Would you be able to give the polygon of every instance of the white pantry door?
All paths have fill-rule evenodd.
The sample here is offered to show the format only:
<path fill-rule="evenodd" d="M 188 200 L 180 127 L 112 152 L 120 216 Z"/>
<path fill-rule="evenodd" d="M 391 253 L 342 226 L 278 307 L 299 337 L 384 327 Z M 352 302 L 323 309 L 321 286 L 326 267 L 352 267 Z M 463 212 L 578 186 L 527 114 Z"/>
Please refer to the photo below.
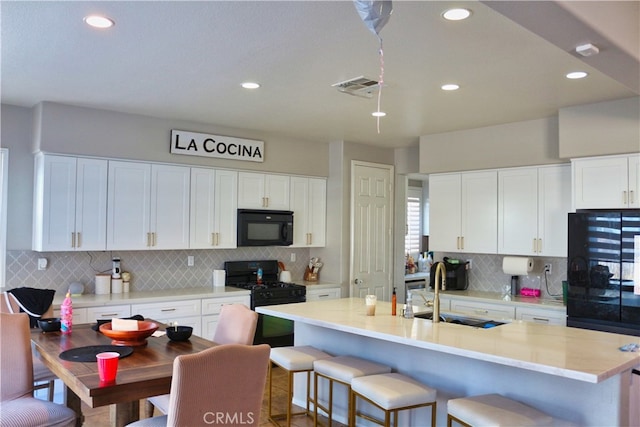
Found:
<path fill-rule="evenodd" d="M 393 249 L 392 231 L 393 217 L 393 184 L 394 170 L 393 166 L 356 161 L 351 161 L 352 176 L 351 185 L 351 259 L 350 276 L 351 290 L 350 295 L 354 297 L 363 297 L 368 294 L 375 294 L 379 300 L 389 301 L 391 292 Z"/>

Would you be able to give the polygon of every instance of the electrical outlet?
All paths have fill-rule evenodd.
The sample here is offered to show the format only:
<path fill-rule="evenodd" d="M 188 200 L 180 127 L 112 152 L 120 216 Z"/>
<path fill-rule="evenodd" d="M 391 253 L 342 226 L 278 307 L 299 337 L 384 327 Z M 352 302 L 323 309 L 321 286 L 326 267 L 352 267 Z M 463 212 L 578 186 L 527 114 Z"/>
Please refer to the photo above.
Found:
<path fill-rule="evenodd" d="M 546 272 L 550 274 L 552 273 L 552 264 L 545 264 L 544 267 L 544 272 Z"/>
<path fill-rule="evenodd" d="M 290 257 L 290 261 L 292 262 L 296 262 L 296 255 L 295 253 L 291 253 Z"/>
<path fill-rule="evenodd" d="M 194 266 L 194 256 L 188 256 L 187 265 L 190 267 Z"/>
<path fill-rule="evenodd" d="M 48 266 L 48 262 L 47 258 L 38 258 L 37 267 L 38 265 L 38 270 L 46 270 L 47 266 Z"/>
<path fill-rule="evenodd" d="M 472 259 L 467 259 L 466 262 L 467 262 L 467 266 L 466 269 L 468 270 L 472 269 Z"/>

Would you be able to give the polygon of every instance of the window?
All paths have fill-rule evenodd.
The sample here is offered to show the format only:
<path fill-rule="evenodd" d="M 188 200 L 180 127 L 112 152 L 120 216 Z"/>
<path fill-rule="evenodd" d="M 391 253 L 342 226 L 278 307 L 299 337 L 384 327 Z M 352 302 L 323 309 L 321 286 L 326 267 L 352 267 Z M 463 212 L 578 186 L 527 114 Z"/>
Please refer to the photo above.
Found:
<path fill-rule="evenodd" d="M 405 247 L 405 253 L 413 256 L 415 261 L 417 262 L 421 247 L 421 240 L 422 232 L 421 221 L 422 189 L 417 187 L 409 187 L 407 191 L 407 204 L 406 211 L 407 215 L 406 222 Z"/>
<path fill-rule="evenodd" d="M 5 287 L 6 285 L 5 281 L 6 257 L 6 232 L 7 210 L 7 198 L 8 164 L 8 149 L 0 149 L 0 287 Z"/>

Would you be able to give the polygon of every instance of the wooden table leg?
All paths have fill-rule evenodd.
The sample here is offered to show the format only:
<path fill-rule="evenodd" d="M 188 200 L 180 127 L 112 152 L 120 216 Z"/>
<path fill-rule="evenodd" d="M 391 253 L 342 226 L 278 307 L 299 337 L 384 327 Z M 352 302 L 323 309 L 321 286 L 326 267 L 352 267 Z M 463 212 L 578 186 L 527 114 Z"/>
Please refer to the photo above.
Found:
<path fill-rule="evenodd" d="M 79 397 L 69 388 L 65 386 L 65 402 L 67 407 L 73 410 L 76 414 L 76 427 L 81 427 L 84 422 L 84 417 L 82 413 L 81 405 L 81 401 Z"/>
<path fill-rule="evenodd" d="M 116 427 L 123 427 L 135 421 L 139 420 L 139 410 L 140 412 L 139 400 L 135 400 L 137 401 L 122 403 L 114 404 L 110 405 L 110 412 L 111 424 Z"/>

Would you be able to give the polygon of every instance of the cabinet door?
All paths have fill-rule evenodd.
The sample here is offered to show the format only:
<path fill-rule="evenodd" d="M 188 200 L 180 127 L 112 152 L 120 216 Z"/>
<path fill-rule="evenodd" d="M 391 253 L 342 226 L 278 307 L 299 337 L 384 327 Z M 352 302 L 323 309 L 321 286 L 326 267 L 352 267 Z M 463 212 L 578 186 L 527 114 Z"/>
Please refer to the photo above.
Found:
<path fill-rule="evenodd" d="M 293 246 L 300 247 L 304 247 L 309 245 L 309 200 L 310 196 L 309 185 L 309 179 L 301 177 L 291 177 L 290 202 L 290 208 L 294 213 L 294 227 Z"/>
<path fill-rule="evenodd" d="M 107 249 L 113 250 L 122 249 L 132 250 L 148 249 L 151 243 L 149 223 L 150 215 L 149 211 L 150 205 L 151 183 L 151 165 L 144 163 L 109 161 L 108 192 L 107 237 Z"/>
<path fill-rule="evenodd" d="M 535 323 L 555 325 L 562 325 L 566 326 L 566 312 L 555 310 L 549 310 L 524 307 L 516 307 L 516 319 Z"/>
<path fill-rule="evenodd" d="M 451 311 L 472 315 L 476 315 L 487 318 L 492 318 L 492 320 L 509 319 L 515 319 L 515 308 L 511 306 L 471 301 L 467 301 L 452 299 L 451 302 Z"/>
<path fill-rule="evenodd" d="M 567 257 L 568 214 L 571 210 L 571 169 L 569 165 L 542 167 L 538 169 L 538 236 L 539 240 L 538 249 L 538 255 L 558 257 Z"/>
<path fill-rule="evenodd" d="M 309 247 L 324 247 L 326 243 L 326 204 L 327 200 L 326 191 L 326 179 L 309 178 L 309 192 L 310 192 L 308 213 Z M 294 228 L 295 226 L 295 217 L 294 219 Z"/>
<path fill-rule="evenodd" d="M 215 197 L 215 170 L 204 168 L 191 168 L 191 197 L 190 220 L 190 248 L 195 249 L 208 249 L 214 247 L 215 239 L 214 231 Z"/>
<path fill-rule="evenodd" d="M 302 247 L 322 247 L 325 245 L 326 223 L 326 180 L 322 179 L 298 177 L 291 177 L 290 194 L 290 208 L 294 213 L 294 233 L 293 246 Z"/>
<path fill-rule="evenodd" d="M 36 157 L 35 174 L 33 233 L 33 250 L 40 251 L 74 250 L 75 217 L 76 183 L 76 159 L 71 157 L 41 155 Z"/>
<path fill-rule="evenodd" d="M 190 168 L 178 166 L 158 165 L 152 165 L 150 222 L 151 242 L 152 249 L 187 249 L 189 245 L 189 233 Z"/>
<path fill-rule="evenodd" d="M 640 207 L 640 155 L 633 155 L 628 157 L 628 202 L 629 200 L 628 207 L 632 208 L 636 208 Z"/>
<path fill-rule="evenodd" d="M 628 177 L 628 160 L 626 156 L 614 157 L 577 159 L 573 161 L 573 188 L 575 203 L 575 209 L 595 209 L 624 208 L 628 207 L 627 203 Z"/>
<path fill-rule="evenodd" d="M 214 226 L 215 248 L 237 248 L 237 188 L 238 174 L 236 171 L 216 170 L 215 187 L 214 220 Z"/>
<path fill-rule="evenodd" d="M 76 250 L 88 251 L 101 250 L 106 250 L 107 199 L 108 160 L 77 158 L 76 179 L 75 228 L 76 233 L 75 244 Z"/>
<path fill-rule="evenodd" d="M 501 254 L 528 255 L 537 253 L 538 227 L 538 173 L 537 168 L 518 168 L 498 171 L 498 251 Z"/>
<path fill-rule="evenodd" d="M 289 210 L 290 188 L 290 177 L 283 175 L 271 175 L 267 174 L 265 177 L 265 186 L 266 208 L 276 210 Z"/>
<path fill-rule="evenodd" d="M 429 176 L 429 212 L 430 230 L 429 245 L 431 250 L 447 252 L 456 252 L 460 250 L 460 242 L 461 234 L 460 230 L 461 218 L 461 179 L 460 174 L 443 174 Z"/>
<path fill-rule="evenodd" d="M 482 253 L 497 253 L 497 171 L 485 171 L 481 172 L 462 173 L 461 178 L 461 248 L 463 252 Z"/>
<path fill-rule="evenodd" d="M 265 209 L 265 174 L 243 172 L 238 172 L 238 208 L 253 209 Z"/>
<path fill-rule="evenodd" d="M 341 288 L 326 288 L 328 289 L 312 290 L 307 289 L 306 298 L 307 301 L 311 301 L 331 299 L 339 299 L 341 296 Z"/>

